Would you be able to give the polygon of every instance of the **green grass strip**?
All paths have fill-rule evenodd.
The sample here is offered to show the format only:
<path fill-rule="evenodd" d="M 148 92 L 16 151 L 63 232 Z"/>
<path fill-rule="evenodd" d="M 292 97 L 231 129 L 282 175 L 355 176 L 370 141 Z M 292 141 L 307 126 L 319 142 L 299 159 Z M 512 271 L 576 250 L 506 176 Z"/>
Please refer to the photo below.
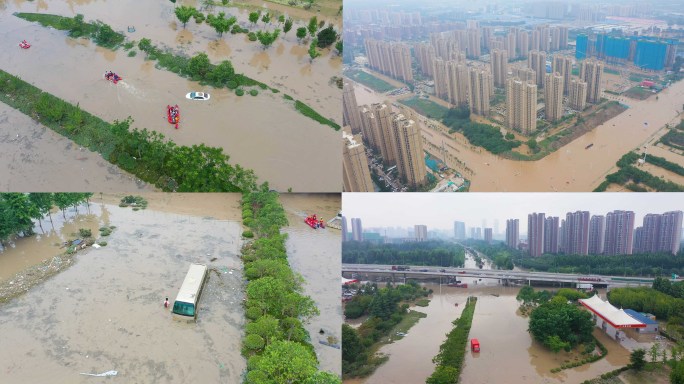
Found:
<path fill-rule="evenodd" d="M 433 360 L 437 365 L 436 369 L 430 377 L 426 380 L 426 384 L 457 384 L 465 357 L 467 344 L 473 316 L 477 299 L 476 297 L 469 297 L 466 305 L 460 317 L 453 322 L 454 327 L 447 335 L 447 339 L 440 347 L 440 351 Z"/>
<path fill-rule="evenodd" d="M 81 109 L 79 105 L 72 105 L 0 69 L 0 101 L 20 111 L 33 119 L 82 146 L 99 153 L 110 162 L 165 191 L 192 192 L 245 192 L 257 189 L 257 178 L 253 171 L 229 163 L 229 156 L 223 153 L 221 148 L 208 147 L 204 145 L 180 146 L 164 138 L 162 134 L 144 129 L 129 130 L 131 119 L 109 123 Z"/>
<path fill-rule="evenodd" d="M 337 131 L 339 131 L 341 127 L 337 124 L 330 120 L 322 116 L 310 107 L 302 102 L 296 99 L 295 106 L 296 110 L 308 117 L 320 123 L 320 124 L 327 125 L 331 127 Z"/>

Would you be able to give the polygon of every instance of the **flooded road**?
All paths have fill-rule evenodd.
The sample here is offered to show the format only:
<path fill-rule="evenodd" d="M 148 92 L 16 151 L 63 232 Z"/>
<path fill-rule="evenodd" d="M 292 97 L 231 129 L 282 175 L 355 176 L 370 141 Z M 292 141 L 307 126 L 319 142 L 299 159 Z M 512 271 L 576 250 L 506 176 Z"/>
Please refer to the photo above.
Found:
<path fill-rule="evenodd" d="M 107 239 L 108 246 L 98 249 L 89 248 L 79 253 L 73 266 L 35 287 L 26 294 L 0 307 L 0 332 L 3 336 L 3 347 L 0 351 L 3 383 L 49 382 L 54 383 L 103 383 L 106 379 L 80 375 L 80 373 L 100 373 L 112 370 L 118 371 L 118 381 L 134 383 L 195 382 L 238 382 L 246 364 L 240 353 L 244 317 L 241 303 L 243 298 L 241 262 L 239 258 L 241 226 L 238 222 L 157 211 L 150 209 L 135 212 L 130 209 L 96 202 L 90 208 L 94 226 L 113 225 L 118 226 Z M 206 264 L 213 270 L 201 296 L 198 323 L 189 324 L 172 321 L 170 313 L 162 305 L 165 296 L 174 299 L 192 261 Z M 216 211 L 233 209 L 217 207 Z"/>
<path fill-rule="evenodd" d="M 305 326 L 311 336 L 311 340 L 320 363 L 320 369 L 341 374 L 341 350 L 320 343 L 320 341 L 330 342 L 339 345 L 341 337 L 342 311 L 340 300 L 341 240 L 341 231 L 331 228 L 314 230 L 303 222 L 307 215 L 314 214 L 324 217 L 326 221 L 337 215 L 341 208 L 339 194 L 314 195 L 308 194 L 282 194 L 280 199 L 287 213 L 290 225 L 283 230 L 288 234 L 287 247 L 290 264 L 294 271 L 302 275 L 305 281 L 304 292 L 313 298 L 321 314 L 313 319 Z M 328 341 L 328 337 L 334 338 Z"/>
<path fill-rule="evenodd" d="M 276 94 L 261 89 L 258 96 L 238 96 L 227 90 L 208 89 L 212 98 L 206 102 L 192 102 L 184 98 L 187 92 L 206 88 L 168 71 L 155 69 L 153 62 L 145 62 L 143 53 L 131 58 L 122 50 L 113 52 L 97 47 L 92 42 L 67 38 L 65 32 L 49 29 L 12 16 L 15 11 L 36 12 L 36 4 L 22 1 L 0 1 L 0 49 L 8 53 L 0 64 L 0 68 L 21 77 L 42 89 L 75 104 L 108 121 L 133 117 L 133 127 L 143 127 L 160 132 L 179 145 L 205 144 L 223 148 L 233 162 L 255 170 L 261 182 L 268 181 L 274 189 L 301 191 L 339 191 L 341 154 L 339 150 L 337 132 L 308 118 L 296 111 L 291 103 L 283 99 L 284 92 L 309 104 L 324 116 L 340 121 L 341 91 L 328 83 L 329 78 L 339 72 L 336 58 L 321 57 L 315 61 L 310 75 L 297 75 L 300 71 L 311 67 L 308 58 L 290 52 L 298 46 L 294 32 L 265 52 L 259 45 L 248 41 L 244 35 L 226 34 L 218 43 L 216 33 L 207 26 L 190 23 L 186 31 L 177 29 L 172 3 L 129 2 L 67 2 L 45 1 L 41 11 L 71 16 L 82 12 L 87 20 L 99 19 L 120 31 L 133 24 L 137 31 L 126 35 L 132 40 L 146 37 L 190 55 L 206 51 L 214 62 L 230 58 L 237 71 L 282 90 Z M 164 108 L 168 104 L 179 104 L 182 116 L 180 129 L 175 130 L 166 121 Z M 125 79 L 115 86 L 102 78 L 102 73 L 110 68 Z M 276 65 L 262 66 L 266 59 L 257 60 L 258 69 L 249 64 L 256 55 L 267 56 Z M 34 45 L 28 50 L 17 49 L 17 42 L 25 38 Z M 233 11 L 242 21 L 246 21 L 247 12 Z M 291 77 L 291 90 L 283 85 Z"/>
<path fill-rule="evenodd" d="M 99 154 L 80 147 L 69 140 L 31 119 L 19 111 L 0 103 L 0 165 L 0 191 L 48 192 L 57 190 L 65 192 L 74 192 L 86 190 L 138 192 L 136 191 L 150 191 L 154 188 L 103 159 Z"/>
<path fill-rule="evenodd" d="M 668 123 L 676 122 L 684 95 L 684 82 L 678 82 L 661 92 L 658 100 L 630 101 L 630 108 L 624 112 L 542 159 L 537 161 L 515 161 L 501 158 L 478 147 L 472 147 L 461 134 L 450 135 L 428 128 L 422 123 L 424 141 L 435 147 L 445 149 L 434 154 L 444 160 L 449 166 L 462 172 L 464 168 L 458 161 L 463 162 L 475 174 L 465 173 L 472 180 L 471 191 L 497 191 L 502 192 L 525 191 L 590 191 L 603 181 L 606 174 L 614 171 L 616 161 L 624 154 L 648 142 L 652 136 Z M 388 97 L 370 91 L 364 86 L 356 84 L 355 89 L 358 105 L 384 101 Z M 589 149 L 584 149 L 590 144 L 594 145 Z"/>
<path fill-rule="evenodd" d="M 596 329 L 593 334 L 608 348 L 608 355 L 597 362 L 554 374 L 549 371 L 563 364 L 567 356 L 564 352 L 555 354 L 536 342 L 527 331 L 528 319 L 517 314 L 518 304 L 515 298 L 520 288 L 496 286 L 494 281 L 479 282 L 476 288 L 470 287 L 466 289 L 427 284 L 425 286 L 434 290 L 429 306 L 424 308 L 418 307 L 412 309 L 429 314 L 408 331 L 408 335 L 400 340 L 381 348 L 380 352 L 390 354 L 390 359 L 366 380 L 351 380 L 344 383 L 423 383 L 435 369 L 431 359 L 439 352 L 439 347 L 445 340 L 445 336 L 452 328 L 451 322 L 458 317 L 468 296 L 478 297 L 469 338 L 478 338 L 482 348 L 479 354 L 468 352 L 460 379 L 460 383 L 477 384 L 502 383 L 577 383 L 595 377 L 629 363 L 629 351 Z M 458 308 L 453 305 L 459 303 Z"/>

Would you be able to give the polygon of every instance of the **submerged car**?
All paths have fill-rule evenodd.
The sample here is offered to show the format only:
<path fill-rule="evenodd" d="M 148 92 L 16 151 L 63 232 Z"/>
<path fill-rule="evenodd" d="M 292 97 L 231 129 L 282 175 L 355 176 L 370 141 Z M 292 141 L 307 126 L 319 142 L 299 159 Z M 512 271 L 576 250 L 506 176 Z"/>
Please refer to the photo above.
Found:
<path fill-rule="evenodd" d="M 210 94 L 202 92 L 191 92 L 185 95 L 187 99 L 196 100 L 209 100 L 210 98 Z"/>

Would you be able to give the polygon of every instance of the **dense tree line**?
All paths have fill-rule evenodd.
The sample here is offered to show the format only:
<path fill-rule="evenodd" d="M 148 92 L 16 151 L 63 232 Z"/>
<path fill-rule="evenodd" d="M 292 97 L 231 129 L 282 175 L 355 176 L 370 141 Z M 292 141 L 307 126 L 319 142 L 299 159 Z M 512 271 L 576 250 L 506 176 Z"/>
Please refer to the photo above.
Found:
<path fill-rule="evenodd" d="M 578 344 L 592 341 L 592 333 L 594 325 L 589 312 L 582 310 L 576 305 L 567 303 L 567 299 L 564 296 L 558 295 L 550 300 L 540 305 L 531 312 L 529 324 L 529 331 L 535 339 L 556 353 L 562 349 L 569 351 Z"/>
<path fill-rule="evenodd" d="M 396 286 L 389 284 L 383 288 L 378 288 L 376 284 L 367 284 L 359 289 L 359 294 L 346 305 L 356 306 L 354 313 L 368 314 L 369 317 L 357 330 L 343 323 L 342 342 L 342 369 L 344 377 L 361 377 L 366 376 L 373 372 L 375 368 L 386 360 L 375 356 L 373 345 L 388 335 L 392 328 L 400 322 L 407 314 L 408 304 L 399 304 L 405 301 L 410 301 L 420 297 L 428 296 L 432 291 L 419 286 L 415 281 L 410 281 L 405 284 Z"/>
<path fill-rule="evenodd" d="M 420 242 L 409 242 L 397 244 L 376 244 L 372 242 L 343 242 L 342 257 L 343 263 L 358 264 L 410 265 L 440 266 L 449 267 L 447 266 L 459 267 L 464 265 L 465 255 L 463 247 L 457 244 L 435 240 Z"/>
<path fill-rule="evenodd" d="M 652 288 L 642 287 L 636 288 L 616 288 L 609 291 L 608 296 L 610 303 L 617 307 L 635 309 L 633 310 L 654 314 L 657 318 L 664 319 L 668 319 L 671 317 L 679 317 L 684 316 L 684 299 L 673 297 Z"/>
<path fill-rule="evenodd" d="M 42 223 L 39 221 L 47 215 L 52 220 L 50 212 L 53 207 L 59 208 L 65 216 L 65 210 L 70 207 L 76 207 L 83 203 L 88 201 L 93 193 L 0 193 L 0 248 L 16 235 L 29 236 L 33 234 L 34 220 L 37 220 L 42 230 Z"/>
<path fill-rule="evenodd" d="M 521 257 L 514 260 L 519 267 L 538 271 L 564 273 L 637 276 L 650 276 L 669 275 L 673 273 L 680 274 L 684 271 L 684 260 L 680 252 L 679 256 L 666 253 L 609 256 L 605 255 L 544 255 L 535 258 Z"/>
<path fill-rule="evenodd" d="M 452 131 L 458 131 L 464 134 L 471 144 L 482 147 L 494 154 L 505 152 L 517 147 L 521 144 L 519 140 L 507 140 L 502 134 L 499 128 L 491 125 L 472 122 L 469 117 L 471 113 L 467 107 L 449 109 L 442 121 Z"/>
<path fill-rule="evenodd" d="M 266 383 L 278 383 L 333 384 L 340 383 L 340 379 L 333 373 L 318 371 L 318 361 L 310 341 L 310 337 L 303 324 L 320 313 L 313 300 L 308 296 L 304 295 L 302 286 L 303 278 L 291 270 L 288 262 L 285 242 L 288 235 L 280 233 L 280 229 L 288 223 L 283 207 L 278 201 L 278 194 L 264 190 L 243 195 L 242 206 L 243 224 L 251 229 L 256 240 L 245 246 L 242 256 L 245 268 L 245 276 L 248 280 L 246 290 L 245 313 L 248 320 L 246 327 L 246 335 L 243 340 L 242 353 L 248 360 L 245 384 Z"/>
<path fill-rule="evenodd" d="M 684 299 L 684 281 L 679 281 L 673 282 L 666 278 L 658 277 L 654 281 L 652 287 L 654 289 L 665 294 L 675 297 L 675 298 Z"/>
<path fill-rule="evenodd" d="M 452 322 L 454 326 L 451 331 L 447 334 L 447 339 L 440 347 L 439 353 L 433 358 L 433 362 L 437 365 L 435 370 L 432 374 L 426 381 L 427 384 L 455 384 L 458 382 L 465 356 L 465 353 L 477 299 L 476 297 L 469 297 L 465 307 L 459 318 Z"/>

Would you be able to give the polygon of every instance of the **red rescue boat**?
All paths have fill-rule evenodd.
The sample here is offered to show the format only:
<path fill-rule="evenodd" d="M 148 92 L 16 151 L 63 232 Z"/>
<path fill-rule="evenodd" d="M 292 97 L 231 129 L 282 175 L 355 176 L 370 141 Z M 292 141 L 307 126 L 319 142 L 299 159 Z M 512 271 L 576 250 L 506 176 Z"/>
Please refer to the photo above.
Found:
<path fill-rule="evenodd" d="M 108 72 L 105 72 L 104 77 L 105 79 L 110 81 L 115 84 L 117 84 L 117 82 L 123 79 L 118 75 L 117 74 L 110 71 L 106 71 Z"/>
<path fill-rule="evenodd" d="M 325 224 L 322 218 L 316 218 L 318 217 L 314 214 L 315 215 L 309 216 L 304 220 L 305 223 L 314 229 L 321 228 L 325 228 Z"/>
<path fill-rule="evenodd" d="M 31 45 L 25 40 L 23 40 L 23 41 L 19 43 L 19 47 L 24 48 L 22 49 L 27 49 L 31 47 Z"/>
<path fill-rule="evenodd" d="M 170 124 L 174 124 L 176 129 L 178 129 L 178 125 L 180 121 L 180 113 L 178 105 L 174 105 L 174 106 L 167 105 L 167 119 Z"/>

